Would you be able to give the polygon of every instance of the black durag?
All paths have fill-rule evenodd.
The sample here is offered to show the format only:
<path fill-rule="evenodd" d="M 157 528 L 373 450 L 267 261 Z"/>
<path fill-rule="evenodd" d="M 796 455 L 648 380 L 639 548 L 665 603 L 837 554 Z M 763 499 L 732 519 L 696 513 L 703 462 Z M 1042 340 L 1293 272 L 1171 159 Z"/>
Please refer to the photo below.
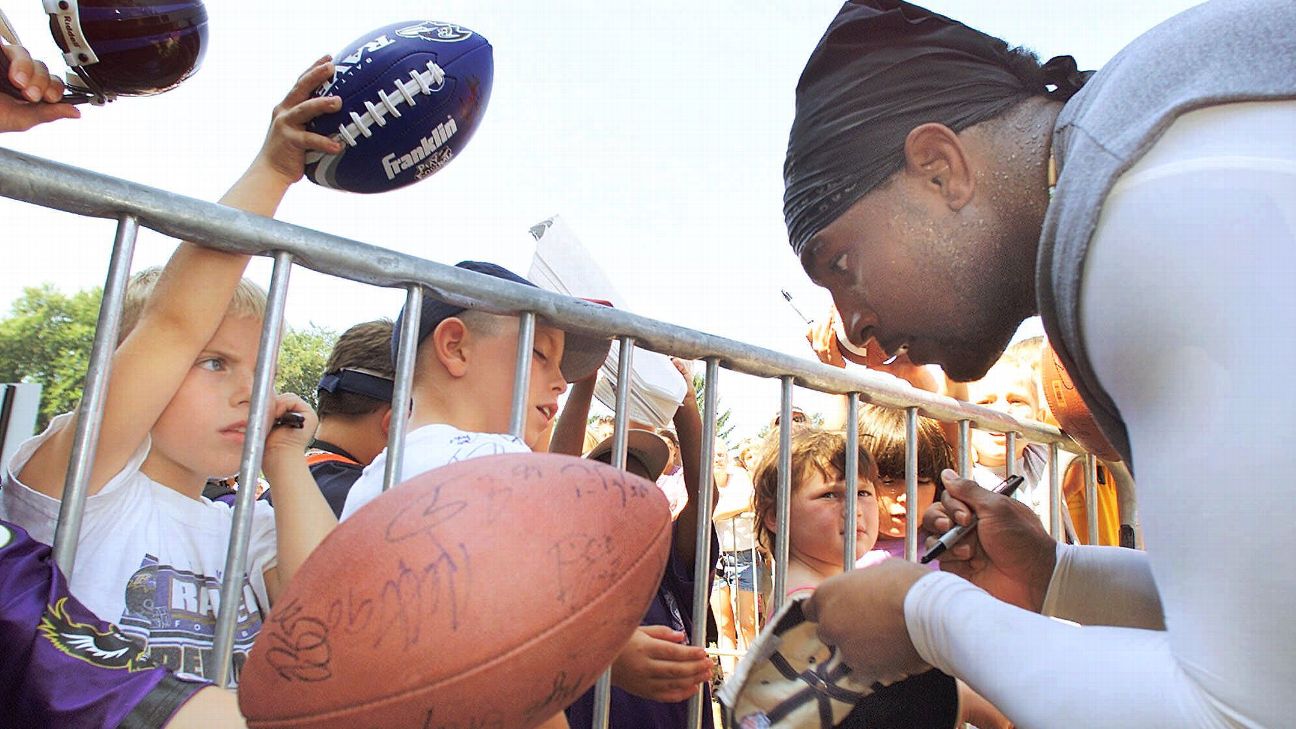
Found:
<path fill-rule="evenodd" d="M 927 122 L 940 123 L 957 132 L 998 115 L 1028 97 L 1042 94 L 1064 102 L 1079 89 L 1093 72 L 1079 72 L 1071 56 L 1061 56 L 1041 65 L 1034 55 L 943 16 L 899 0 L 851 0 L 843 6 L 812 53 L 797 85 L 796 108 L 784 169 L 785 186 L 784 209 L 790 241 L 795 252 L 854 203 L 903 167 L 905 138 L 912 129 Z"/>

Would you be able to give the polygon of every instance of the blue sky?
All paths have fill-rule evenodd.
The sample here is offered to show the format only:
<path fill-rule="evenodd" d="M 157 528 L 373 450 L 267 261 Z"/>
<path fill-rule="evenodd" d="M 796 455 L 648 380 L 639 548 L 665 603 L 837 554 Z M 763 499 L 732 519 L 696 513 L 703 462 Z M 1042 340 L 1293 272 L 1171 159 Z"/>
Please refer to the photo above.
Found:
<path fill-rule="evenodd" d="M 30 133 L 0 137 L 0 145 L 212 201 L 237 177 L 258 148 L 272 108 L 306 64 L 377 27 L 404 20 L 432 19 L 460 23 L 485 35 L 494 46 L 495 82 L 486 118 L 463 155 L 433 177 L 403 190 L 376 196 L 348 195 L 301 182 L 279 211 L 284 220 L 447 263 L 470 257 L 491 260 L 525 273 L 533 251 L 527 229 L 546 217 L 561 213 L 638 313 L 810 358 L 803 325 L 778 292 L 786 287 L 809 315 L 820 316 L 829 298 L 806 280 L 788 246 L 782 219 L 782 164 L 797 78 L 811 49 L 840 5 L 839 0 L 606 3 L 464 1 L 359 3 L 210 0 L 211 42 L 203 69 L 179 89 L 154 98 L 125 99 Z M 1072 53 L 1083 68 L 1096 68 L 1137 35 L 1195 2 L 1189 0 L 1056 2 L 939 0 L 927 6 L 1047 56 Z M 83 219 L 0 199 L 8 262 L 0 270 L 0 306 L 7 306 L 26 286 L 48 281 L 68 291 L 102 283 L 113 231 L 110 221 Z M 287 320 L 296 327 L 315 323 L 339 330 L 364 319 L 396 315 L 402 295 L 296 270 L 289 296 Z M 730 374 L 719 391 L 743 433 L 756 430 L 777 409 L 777 387 Z M 7 13 L 34 54 L 53 63 L 58 57 L 38 2 L 7 3 Z M 141 240 L 136 267 L 162 263 L 174 242 L 151 233 Z M 822 397 L 799 392 L 796 401 L 811 410 L 825 406 Z M 255 262 L 249 275 L 268 281 L 268 264 Z"/>

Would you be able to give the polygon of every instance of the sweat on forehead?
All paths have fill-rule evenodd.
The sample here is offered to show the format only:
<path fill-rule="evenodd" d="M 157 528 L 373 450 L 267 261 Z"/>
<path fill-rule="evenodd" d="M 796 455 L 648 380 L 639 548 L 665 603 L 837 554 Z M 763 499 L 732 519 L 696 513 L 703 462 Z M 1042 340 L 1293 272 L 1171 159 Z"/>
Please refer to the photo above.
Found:
<path fill-rule="evenodd" d="M 1042 66 L 1031 52 L 1010 48 L 1005 42 L 923 8 L 897 0 L 855 0 L 845 3 L 810 56 L 796 89 L 796 108 L 785 161 L 785 218 L 793 251 L 800 253 L 805 243 L 857 201 L 903 167 L 905 138 L 913 128 L 932 121 L 958 131 L 992 118 L 1032 95 L 1049 95 L 1064 100 L 1076 91 L 1088 76 L 1077 71 L 1071 57 L 1059 57 Z"/>

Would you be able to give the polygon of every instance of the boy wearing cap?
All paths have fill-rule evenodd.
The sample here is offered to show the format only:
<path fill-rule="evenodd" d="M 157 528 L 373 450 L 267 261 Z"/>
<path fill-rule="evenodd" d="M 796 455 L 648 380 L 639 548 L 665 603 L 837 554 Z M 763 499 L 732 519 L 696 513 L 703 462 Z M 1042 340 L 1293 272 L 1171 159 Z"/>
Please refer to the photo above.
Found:
<path fill-rule="evenodd" d="M 519 319 L 467 309 L 426 296 L 421 312 L 412 388 L 412 406 L 401 471 L 403 480 L 466 458 L 528 451 L 558 412 L 558 400 L 569 384 L 592 374 L 606 357 L 611 342 L 570 335 L 539 320 L 536 324 L 522 440 L 509 433 Z M 344 520 L 381 493 L 388 452 L 379 453 L 352 486 L 340 518 Z M 530 286 L 534 284 L 498 265 L 466 260 L 456 267 Z M 404 310 L 394 325 L 391 338 L 393 362 L 405 319 Z"/>
<path fill-rule="evenodd" d="M 319 429 L 306 455 L 308 467 L 330 507 L 340 516 L 350 489 L 368 464 L 385 448 L 390 424 L 394 373 L 390 352 L 392 321 L 383 319 L 355 325 L 342 334 L 334 345 L 318 388 L 318 407 Z"/>

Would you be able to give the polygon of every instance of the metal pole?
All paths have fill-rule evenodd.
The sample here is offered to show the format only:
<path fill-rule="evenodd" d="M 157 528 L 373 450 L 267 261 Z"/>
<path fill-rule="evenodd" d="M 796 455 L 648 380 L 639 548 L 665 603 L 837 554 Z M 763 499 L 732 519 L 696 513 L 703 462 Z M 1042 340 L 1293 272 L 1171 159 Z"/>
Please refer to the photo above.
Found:
<path fill-rule="evenodd" d="M 619 469 L 625 469 L 628 447 L 628 425 L 629 392 L 635 341 L 633 337 L 623 336 L 618 338 L 617 370 L 612 457 L 612 465 Z M 608 729 L 610 709 L 611 671 L 609 667 L 600 676 L 595 685 L 592 726 L 596 729 Z"/>
<path fill-rule="evenodd" d="M 958 435 L 959 439 L 958 450 L 958 464 L 959 474 L 961 478 L 967 479 L 971 478 L 972 468 L 972 453 L 970 437 L 970 421 L 965 419 L 958 420 Z"/>
<path fill-rule="evenodd" d="M 242 603 L 244 578 L 258 481 L 271 401 L 275 398 L 274 383 L 289 278 L 292 266 L 292 255 L 285 252 L 276 252 L 255 371 L 239 479 L 239 487 L 235 500 L 229 544 L 220 590 L 220 601 L 213 645 L 216 670 L 215 684 L 228 688 L 232 682 L 231 664 L 237 617 Z"/>
<path fill-rule="evenodd" d="M 1017 458 L 1017 433 L 1010 431 L 1005 433 L 1006 440 L 1005 467 L 1005 478 L 1014 475 L 1018 469 Z"/>
<path fill-rule="evenodd" d="M 1059 450 L 1056 443 L 1050 443 L 1049 448 L 1049 509 L 1050 534 L 1056 539 L 1061 540 L 1063 535 L 1062 514 L 1063 503 L 1061 496 L 1061 474 L 1059 470 Z"/>
<path fill-rule="evenodd" d="M 696 507 L 698 515 L 695 548 L 693 603 L 692 607 L 693 625 L 691 644 L 696 647 L 706 648 L 706 619 L 711 567 L 710 556 L 712 520 L 710 513 L 714 490 L 714 466 L 718 392 L 719 361 L 710 357 L 706 362 L 706 379 L 702 422 L 703 428 L 700 459 L 701 463 Z M 700 729 L 702 724 L 703 692 L 700 687 L 689 700 L 689 725 L 693 729 Z"/>
<path fill-rule="evenodd" d="M 88 485 L 103 417 L 103 410 L 129 276 L 129 269 L 139 228 L 138 220 L 134 216 L 123 215 L 119 219 L 89 362 L 84 393 L 77 410 L 76 428 L 55 531 L 52 551 L 56 563 L 70 582 L 72 575 L 88 490 Z"/>
<path fill-rule="evenodd" d="M 771 614 L 776 613 L 783 603 L 786 590 L 787 567 L 789 556 L 788 531 L 790 515 L 791 469 L 791 430 L 793 379 L 790 375 L 781 378 L 781 412 L 779 430 L 778 489 L 776 503 L 776 533 L 775 538 L 774 593 L 771 600 Z"/>
<path fill-rule="evenodd" d="M 525 430 L 527 412 L 527 399 L 533 353 L 536 320 L 535 313 L 527 311 L 519 315 L 519 324 L 512 404 L 510 418 L 510 433 L 515 437 L 525 442 L 526 437 Z"/>
<path fill-rule="evenodd" d="M 420 285 L 412 285 L 407 288 L 406 302 L 404 307 L 395 373 L 386 460 L 382 488 L 384 492 L 400 481 L 403 464 L 403 455 L 406 431 L 409 422 L 412 397 L 412 380 L 416 361 L 424 291 Z"/>
<path fill-rule="evenodd" d="M 918 491 L 918 409 L 914 407 L 906 408 L 906 464 L 905 468 L 906 492 L 905 559 L 915 563 L 918 559 L 918 532 L 920 515 L 917 508 Z"/>
<path fill-rule="evenodd" d="M 1085 497 L 1087 521 L 1088 542 L 1091 546 L 1099 544 L 1098 529 L 1097 459 L 1091 452 L 1085 455 Z"/>
<path fill-rule="evenodd" d="M 855 562 L 858 497 L 859 486 L 858 481 L 859 464 L 858 460 L 859 440 L 859 400 L 858 393 L 847 393 L 847 418 L 845 464 L 845 483 L 846 495 L 843 501 L 845 521 L 843 536 L 843 570 L 848 571 L 854 568 Z"/>

